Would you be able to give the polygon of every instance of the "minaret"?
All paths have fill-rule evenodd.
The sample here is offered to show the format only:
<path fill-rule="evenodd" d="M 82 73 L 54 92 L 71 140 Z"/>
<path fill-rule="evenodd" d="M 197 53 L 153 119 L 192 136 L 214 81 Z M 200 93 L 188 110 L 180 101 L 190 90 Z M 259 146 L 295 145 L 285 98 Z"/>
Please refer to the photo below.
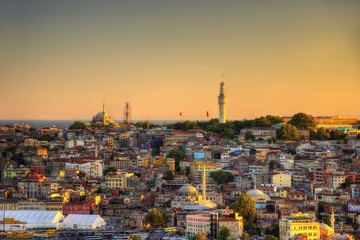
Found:
<path fill-rule="evenodd" d="M 202 195 L 202 201 L 205 201 L 206 199 L 206 174 L 205 169 L 205 165 L 204 163 L 203 170 L 203 180 Z"/>
<path fill-rule="evenodd" d="M 222 80 L 220 86 L 220 93 L 218 97 L 219 111 L 219 123 L 225 123 L 226 121 L 226 104 L 227 100 L 225 94 L 225 88 L 223 78 L 223 74 L 222 76 Z"/>
<path fill-rule="evenodd" d="M 334 222 L 335 224 L 335 220 L 333 208 L 332 206 L 332 211 L 330 220 L 331 224 L 331 228 L 334 229 L 335 229 L 335 227 Z"/>
<path fill-rule="evenodd" d="M 106 111 L 105 102 L 103 102 L 103 124 L 106 125 L 106 118 L 105 120 Z"/>
<path fill-rule="evenodd" d="M 131 115 L 129 102 L 126 102 L 124 113 L 124 119 L 125 117 L 124 121 L 127 123 L 125 124 L 130 124 L 130 115 Z"/>

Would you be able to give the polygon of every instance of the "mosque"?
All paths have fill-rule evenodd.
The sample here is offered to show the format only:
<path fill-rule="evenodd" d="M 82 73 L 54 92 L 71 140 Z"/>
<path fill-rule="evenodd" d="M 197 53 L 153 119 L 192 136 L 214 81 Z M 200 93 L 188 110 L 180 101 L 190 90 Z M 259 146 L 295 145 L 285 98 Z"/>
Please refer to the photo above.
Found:
<path fill-rule="evenodd" d="M 92 122 L 93 123 L 97 123 L 104 124 L 105 126 L 110 124 L 115 125 L 117 124 L 112 120 L 111 116 L 108 115 L 106 111 L 105 103 L 103 103 L 103 111 L 99 112 L 93 117 Z"/>
<path fill-rule="evenodd" d="M 270 198 L 270 197 L 261 191 L 262 190 L 256 189 L 256 186 L 254 186 L 254 189 L 250 190 L 247 192 L 255 202 L 255 207 L 256 209 L 261 208 L 265 208 L 266 206 L 266 202 L 271 199 Z"/>
<path fill-rule="evenodd" d="M 213 209 L 217 207 L 217 205 L 208 200 L 206 200 L 206 178 L 205 169 L 204 167 L 203 176 L 203 182 L 202 195 L 199 195 L 198 191 L 192 185 L 188 184 L 181 187 L 176 194 L 174 198 L 171 202 L 171 207 L 174 208 L 180 208 L 183 210 L 200 210 Z"/>

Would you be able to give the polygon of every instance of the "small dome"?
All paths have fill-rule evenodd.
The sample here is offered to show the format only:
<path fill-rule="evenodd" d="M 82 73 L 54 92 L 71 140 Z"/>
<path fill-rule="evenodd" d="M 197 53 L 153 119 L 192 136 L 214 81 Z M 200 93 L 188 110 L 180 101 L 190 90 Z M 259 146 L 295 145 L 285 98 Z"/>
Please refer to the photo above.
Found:
<path fill-rule="evenodd" d="M 324 223 L 320 223 L 320 230 L 330 230 L 331 228 L 331 227 Z"/>
<path fill-rule="evenodd" d="M 102 118 L 103 114 L 103 112 L 98 112 L 96 116 L 98 118 Z"/>
<path fill-rule="evenodd" d="M 182 196 L 193 197 L 197 197 L 198 195 L 198 191 L 192 186 L 188 184 L 183 186 L 178 190 L 177 195 L 178 196 Z"/>
<path fill-rule="evenodd" d="M 265 194 L 260 190 L 256 189 L 251 189 L 253 190 L 249 190 L 247 193 L 254 199 L 252 200 L 258 201 L 256 200 L 263 199 L 270 200 L 270 197 Z"/>

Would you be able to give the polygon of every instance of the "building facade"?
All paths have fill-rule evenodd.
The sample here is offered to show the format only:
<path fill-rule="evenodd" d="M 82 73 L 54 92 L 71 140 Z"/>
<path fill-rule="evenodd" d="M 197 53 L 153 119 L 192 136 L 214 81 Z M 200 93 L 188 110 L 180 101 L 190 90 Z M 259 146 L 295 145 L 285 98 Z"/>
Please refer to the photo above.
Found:
<path fill-rule="evenodd" d="M 127 186 L 127 178 L 128 178 L 133 175 L 133 173 L 117 172 L 115 173 L 108 173 L 105 177 L 105 179 L 106 187 L 110 189 L 125 189 Z"/>
<path fill-rule="evenodd" d="M 292 216 L 282 219 L 279 222 L 280 240 L 292 240 L 296 239 L 301 236 L 306 237 L 305 239 L 312 240 L 319 240 L 320 238 L 320 223 L 315 221 L 310 217 L 300 212 L 300 213 L 293 214 Z"/>

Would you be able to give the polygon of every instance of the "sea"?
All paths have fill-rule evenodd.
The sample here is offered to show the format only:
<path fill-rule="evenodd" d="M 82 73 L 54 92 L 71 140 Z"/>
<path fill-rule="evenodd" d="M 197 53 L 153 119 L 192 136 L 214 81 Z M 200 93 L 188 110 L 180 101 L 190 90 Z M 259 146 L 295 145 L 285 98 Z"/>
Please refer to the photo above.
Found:
<path fill-rule="evenodd" d="M 42 127 L 49 126 L 53 126 L 53 125 L 61 129 L 65 129 L 72 125 L 75 121 L 81 121 L 85 123 L 87 123 L 91 121 L 89 120 L 0 120 L 0 127 L 5 125 L 22 124 L 26 124 L 26 123 L 31 126 L 35 127 L 38 129 Z M 178 120 L 149 120 L 151 123 L 159 125 L 164 125 L 174 123 L 180 121 Z M 132 120 L 132 123 L 148 121 L 146 120 Z M 116 122 L 123 122 L 123 120 L 113 120 Z"/>

